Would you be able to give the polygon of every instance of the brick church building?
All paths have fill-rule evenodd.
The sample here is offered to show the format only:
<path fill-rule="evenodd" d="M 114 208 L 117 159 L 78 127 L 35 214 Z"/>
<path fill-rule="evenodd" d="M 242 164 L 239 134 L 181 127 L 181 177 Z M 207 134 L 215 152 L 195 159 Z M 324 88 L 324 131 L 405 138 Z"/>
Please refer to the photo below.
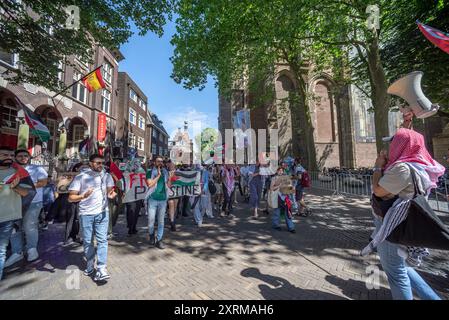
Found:
<path fill-rule="evenodd" d="M 316 155 L 319 168 L 340 167 L 354 168 L 359 167 L 371 167 L 376 157 L 376 150 L 374 120 L 374 114 L 369 112 L 370 102 L 355 86 L 347 86 L 343 88 L 337 88 L 331 74 L 323 73 L 314 73 L 310 69 L 306 77 L 307 89 L 313 98 L 308 100 L 314 132 Z M 272 102 L 250 109 L 251 129 L 279 129 L 279 145 L 278 152 L 280 158 L 302 156 L 298 141 L 301 124 L 295 111 L 289 103 L 288 97 L 297 85 L 287 65 L 277 64 L 274 80 L 275 97 Z M 219 102 L 219 130 L 224 138 L 225 129 L 232 129 L 236 112 L 246 108 L 251 105 L 251 95 L 245 87 L 241 86 L 234 90 L 229 100 L 220 95 Z M 391 111 L 389 120 L 390 132 L 394 132 L 400 125 L 401 113 Z M 334 96 L 338 89 L 339 97 Z"/>

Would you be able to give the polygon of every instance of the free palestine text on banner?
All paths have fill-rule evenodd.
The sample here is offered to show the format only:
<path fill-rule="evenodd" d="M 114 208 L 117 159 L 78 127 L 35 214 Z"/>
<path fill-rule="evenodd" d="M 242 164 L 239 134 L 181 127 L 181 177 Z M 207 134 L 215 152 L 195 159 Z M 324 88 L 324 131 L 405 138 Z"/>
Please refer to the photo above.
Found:
<path fill-rule="evenodd" d="M 201 173 L 196 171 L 176 171 L 174 175 L 171 179 L 172 185 L 169 189 L 169 198 L 172 198 L 184 196 L 196 196 L 201 195 Z M 148 188 L 146 184 L 146 173 L 134 173 L 124 172 L 121 181 L 124 194 L 123 203 L 127 203 L 145 199 L 148 191 Z"/>
<path fill-rule="evenodd" d="M 169 198 L 173 198 L 183 196 L 196 196 L 201 195 L 201 173 L 198 171 L 176 171 L 171 179 L 172 185 L 169 191 Z"/>
<path fill-rule="evenodd" d="M 121 186 L 124 193 L 123 203 L 127 203 L 145 199 L 148 189 L 146 182 L 146 173 L 140 173 L 124 172 L 121 180 L 122 186 Z"/>

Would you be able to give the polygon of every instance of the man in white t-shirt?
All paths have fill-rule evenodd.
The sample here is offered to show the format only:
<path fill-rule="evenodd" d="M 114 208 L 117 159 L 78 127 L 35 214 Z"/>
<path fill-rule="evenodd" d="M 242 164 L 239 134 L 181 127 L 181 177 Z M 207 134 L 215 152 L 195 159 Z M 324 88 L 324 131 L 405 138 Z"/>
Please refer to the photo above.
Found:
<path fill-rule="evenodd" d="M 35 261 L 39 256 L 37 249 L 39 234 L 39 216 L 43 206 L 43 188 L 47 185 L 48 175 L 45 169 L 41 166 L 30 164 L 31 156 L 27 149 L 17 149 L 15 152 L 15 161 L 27 170 L 34 184 L 36 191 L 36 193 L 28 209 L 24 215 L 22 221 L 16 223 L 19 227 L 18 231 L 12 234 L 11 239 L 11 248 L 12 254 L 5 263 L 5 267 L 8 267 L 23 259 L 25 250 L 27 254 L 27 261 Z M 24 236 L 27 244 L 24 247 Z"/>
<path fill-rule="evenodd" d="M 103 281 L 111 278 L 106 269 L 107 262 L 109 218 L 108 199 L 113 199 L 116 195 L 113 188 L 114 182 L 111 175 L 103 170 L 104 159 L 101 155 L 95 154 L 89 157 L 89 163 L 90 169 L 85 170 L 75 177 L 69 188 L 69 202 L 79 202 L 79 209 L 80 225 L 82 230 L 84 251 L 85 257 L 87 261 L 87 267 L 84 272 L 85 275 L 90 276 L 95 274 L 94 281 Z M 93 232 L 97 243 L 97 272 L 95 273 L 95 247 L 93 241 Z"/>

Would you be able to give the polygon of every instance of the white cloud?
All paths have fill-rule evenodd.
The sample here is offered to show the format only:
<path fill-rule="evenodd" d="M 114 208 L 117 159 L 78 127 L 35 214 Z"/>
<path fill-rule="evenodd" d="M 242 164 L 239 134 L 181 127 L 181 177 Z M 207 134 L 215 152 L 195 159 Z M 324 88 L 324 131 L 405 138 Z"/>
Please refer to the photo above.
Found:
<path fill-rule="evenodd" d="M 217 129 L 218 125 L 218 117 L 217 113 L 212 112 L 208 113 L 200 111 L 195 108 L 191 107 L 182 108 L 176 109 L 172 111 L 166 110 L 168 111 L 164 113 L 157 116 L 163 121 L 163 124 L 172 139 L 180 127 L 182 131 L 186 120 L 189 128 L 189 134 L 191 139 L 195 138 L 194 137 L 194 132 L 193 127 L 195 124 L 200 126 L 202 130 L 209 127 Z M 199 129 L 197 128 L 195 131 Z"/>

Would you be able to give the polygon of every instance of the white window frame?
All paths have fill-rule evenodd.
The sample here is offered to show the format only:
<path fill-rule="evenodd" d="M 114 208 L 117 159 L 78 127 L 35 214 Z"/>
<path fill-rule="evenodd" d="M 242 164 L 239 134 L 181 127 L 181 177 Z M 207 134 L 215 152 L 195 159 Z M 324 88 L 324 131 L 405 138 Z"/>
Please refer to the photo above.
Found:
<path fill-rule="evenodd" d="M 139 99 L 139 106 L 144 110 L 146 110 L 146 103 L 141 99 Z"/>
<path fill-rule="evenodd" d="M 129 98 L 135 102 L 137 103 L 138 101 L 138 97 L 136 92 L 132 89 L 130 89 Z"/>
<path fill-rule="evenodd" d="M 13 125 L 11 127 L 7 126 L 3 126 L 3 121 L 7 121 L 3 118 L 3 115 L 6 115 L 6 113 L 4 113 L 1 115 L 2 119 L 2 123 L 0 124 L 1 128 L 13 130 L 17 130 L 19 125 L 19 124 L 16 120 L 18 111 L 19 111 L 17 107 L 8 105 L 3 105 L 2 107 L 9 110 L 8 113 L 7 112 L 9 118 L 12 116 L 14 119 L 7 120 Z M 11 115 L 11 109 L 12 110 L 14 110 L 16 114 L 15 115 Z"/>
<path fill-rule="evenodd" d="M 136 143 L 136 135 L 130 132 L 128 136 L 128 146 L 131 147 L 135 147 Z"/>
<path fill-rule="evenodd" d="M 133 108 L 129 108 L 129 112 L 128 116 L 129 118 L 129 122 L 133 124 L 134 125 L 138 124 L 137 123 L 137 113 Z M 134 118 L 134 120 L 131 119 Z"/>
<path fill-rule="evenodd" d="M 0 60 L 4 64 L 12 68 L 17 69 L 18 69 L 19 65 L 19 54 L 11 53 L 10 54 L 12 57 L 12 64 L 9 63 L 9 62 L 2 60 Z M 3 52 L 7 53 L 6 51 Z"/>
<path fill-rule="evenodd" d="M 81 56 L 75 55 L 75 60 L 79 63 L 81 67 L 87 70 L 88 68 L 89 70 L 89 63 L 84 61 L 83 61 Z"/>
<path fill-rule="evenodd" d="M 144 151 L 145 147 L 145 142 L 144 138 L 143 138 L 139 136 L 137 138 L 137 146 L 138 150 L 140 150 Z"/>
<path fill-rule="evenodd" d="M 101 103 L 102 111 L 108 115 L 112 114 L 111 113 L 111 93 L 109 90 L 105 89 L 102 90 L 101 99 Z M 107 101 L 107 111 L 105 105 L 105 101 Z"/>
<path fill-rule="evenodd" d="M 111 63 L 110 63 L 106 60 L 105 60 L 103 65 L 102 72 L 103 78 L 108 84 L 112 84 L 112 81 L 114 68 Z"/>
<path fill-rule="evenodd" d="M 139 115 L 138 123 L 138 127 L 143 130 L 145 129 L 145 118 L 143 116 Z"/>
<path fill-rule="evenodd" d="M 71 97 L 73 98 L 83 103 L 83 104 L 87 104 L 87 89 L 83 83 L 81 82 L 83 81 L 79 81 L 74 87 L 76 87 L 77 93 L 75 98 L 73 95 L 73 90 L 72 88 Z M 73 81 L 77 81 L 80 80 L 82 75 L 79 72 L 75 71 L 73 75 Z M 80 99 L 80 96 L 81 90 L 84 90 L 84 101 Z"/>
<path fill-rule="evenodd" d="M 58 69 L 63 70 L 58 72 L 58 80 L 62 82 L 64 82 L 65 72 L 63 71 L 64 69 L 64 64 L 62 60 L 61 59 L 58 63 Z"/>

